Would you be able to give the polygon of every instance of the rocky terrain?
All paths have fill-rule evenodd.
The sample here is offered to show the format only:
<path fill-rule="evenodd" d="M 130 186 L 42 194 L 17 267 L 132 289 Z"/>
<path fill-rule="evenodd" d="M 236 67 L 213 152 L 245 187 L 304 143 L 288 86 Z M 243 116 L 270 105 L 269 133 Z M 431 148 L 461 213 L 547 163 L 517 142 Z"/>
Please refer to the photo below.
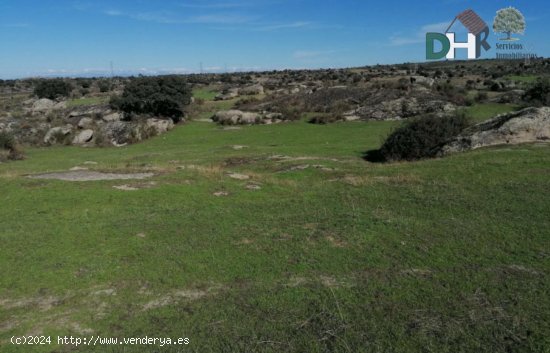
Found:
<path fill-rule="evenodd" d="M 542 108 L 527 108 L 518 112 L 501 115 L 467 129 L 460 135 L 442 147 L 440 155 L 443 155 L 475 149 L 489 146 L 541 142 L 545 142 L 550 141 L 550 107 L 544 107 Z"/>
<path fill-rule="evenodd" d="M 550 59 L 542 59 L 530 63 L 487 61 L 376 66 L 350 69 L 258 72 L 227 74 L 187 75 L 185 79 L 195 92 L 207 91 L 213 94 L 205 98 L 198 95 L 192 98 L 184 118 L 175 120 L 158 114 L 128 114 L 110 103 L 112 97 L 120 97 L 127 86 L 135 82 L 135 78 L 95 79 L 64 79 L 65 84 L 70 87 L 68 96 L 42 98 L 36 97 L 36 86 L 48 80 L 36 79 L 0 81 L 0 130 L 14 135 L 19 144 L 46 146 L 57 144 L 84 146 L 123 146 L 169 131 L 178 123 L 206 113 L 213 122 L 223 125 L 277 124 L 314 116 L 310 121 L 316 123 L 381 120 L 402 120 L 430 114 L 445 116 L 479 104 L 498 104 L 520 107 L 545 105 L 544 99 L 532 99 L 528 92 L 534 80 L 524 81 L 530 78 L 542 77 L 550 73 Z M 513 79 L 520 74 L 525 80 Z"/>

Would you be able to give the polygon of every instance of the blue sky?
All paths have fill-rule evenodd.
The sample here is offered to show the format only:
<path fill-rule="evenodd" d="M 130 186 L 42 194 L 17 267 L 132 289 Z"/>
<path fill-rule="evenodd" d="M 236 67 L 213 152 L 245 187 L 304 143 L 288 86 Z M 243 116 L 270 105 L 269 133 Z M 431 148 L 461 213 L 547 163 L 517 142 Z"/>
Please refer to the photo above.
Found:
<path fill-rule="evenodd" d="M 68 76 L 109 74 L 112 61 L 116 73 L 141 73 L 148 74 L 198 72 L 201 64 L 205 72 L 299 68 L 344 67 L 377 64 L 425 61 L 424 34 L 428 31 L 444 32 L 446 26 L 461 11 L 471 7 L 491 26 L 496 11 L 502 7 L 514 6 L 521 10 L 527 21 L 527 30 L 521 41 L 540 56 L 550 57 L 550 41 L 547 36 L 550 32 L 550 7 L 545 0 L 520 1 L 516 0 L 422 0 L 416 1 L 394 0 L 369 1 L 365 0 L 315 1 L 305 0 L 5 0 L 0 0 L 0 78 L 39 76 Z M 494 44 L 497 35 L 491 33 L 490 43 Z M 494 51 L 483 57 L 494 57 Z"/>

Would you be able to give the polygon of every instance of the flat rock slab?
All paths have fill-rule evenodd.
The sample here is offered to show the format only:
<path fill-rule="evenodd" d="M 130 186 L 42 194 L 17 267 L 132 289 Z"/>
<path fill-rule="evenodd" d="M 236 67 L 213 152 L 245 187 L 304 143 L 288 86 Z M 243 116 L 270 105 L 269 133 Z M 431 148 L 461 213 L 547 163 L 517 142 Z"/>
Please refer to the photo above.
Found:
<path fill-rule="evenodd" d="M 246 180 L 250 179 L 250 176 L 237 173 L 231 173 L 227 175 L 232 179 L 241 180 Z"/>
<path fill-rule="evenodd" d="M 82 170 L 80 171 L 74 171 L 50 173 L 35 175 L 28 176 L 29 178 L 36 179 L 51 179 L 67 181 L 91 181 L 114 180 L 139 180 L 149 178 L 155 175 L 152 173 L 131 173 L 125 174 L 111 173 L 107 173 L 92 171 L 86 171 Z"/>

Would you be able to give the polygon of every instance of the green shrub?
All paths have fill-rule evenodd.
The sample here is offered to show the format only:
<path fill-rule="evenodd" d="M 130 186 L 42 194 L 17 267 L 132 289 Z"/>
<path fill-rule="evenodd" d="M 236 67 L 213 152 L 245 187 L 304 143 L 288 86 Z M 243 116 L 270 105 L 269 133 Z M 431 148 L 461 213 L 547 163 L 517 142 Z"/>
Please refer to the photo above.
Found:
<path fill-rule="evenodd" d="M 0 131 L 0 148 L 2 149 L 9 150 L 15 148 L 15 140 L 14 135 L 6 131 L 2 131 L 1 133 Z"/>
<path fill-rule="evenodd" d="M 68 97 L 73 87 L 67 82 L 61 79 L 49 79 L 40 81 L 34 88 L 34 93 L 38 98 L 42 98 L 55 99 L 59 97 Z"/>
<path fill-rule="evenodd" d="M 464 114 L 457 114 L 452 116 L 440 117 L 431 115 L 420 118 L 410 120 L 390 134 L 380 149 L 380 154 L 386 161 L 413 160 L 434 157 L 437 152 L 437 147 L 452 138 L 458 135 L 462 130 L 468 126 L 468 121 Z"/>
<path fill-rule="evenodd" d="M 287 106 L 283 107 L 278 111 L 282 114 L 282 120 L 287 121 L 293 121 L 300 120 L 302 117 L 302 113 L 299 109 L 291 108 Z"/>
<path fill-rule="evenodd" d="M 157 77 L 140 77 L 132 80 L 125 88 L 121 97 L 115 97 L 111 98 L 111 106 L 114 108 L 130 114 L 150 114 L 155 116 L 172 118 L 175 122 L 179 122 L 184 115 L 184 107 L 190 103 L 192 94 L 191 89 L 183 78 L 175 76 L 161 76 Z"/>
<path fill-rule="evenodd" d="M 23 154 L 16 142 L 14 135 L 6 131 L 0 131 L 0 159 L 3 159 L 3 156 L 10 160 L 19 160 L 24 158 Z"/>
<path fill-rule="evenodd" d="M 526 102 L 531 103 L 537 105 L 543 105 L 547 106 L 550 105 L 550 78 L 541 78 L 529 89 L 528 89 L 523 98 Z"/>
<path fill-rule="evenodd" d="M 109 81 L 105 80 L 102 80 L 98 82 L 98 87 L 101 93 L 105 93 L 110 91 L 111 89 L 111 85 Z"/>

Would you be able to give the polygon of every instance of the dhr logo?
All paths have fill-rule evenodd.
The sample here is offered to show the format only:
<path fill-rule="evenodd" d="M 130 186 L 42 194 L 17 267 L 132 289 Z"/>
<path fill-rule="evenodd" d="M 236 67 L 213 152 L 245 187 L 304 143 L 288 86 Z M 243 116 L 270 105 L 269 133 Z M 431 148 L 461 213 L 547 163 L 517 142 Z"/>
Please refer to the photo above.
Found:
<path fill-rule="evenodd" d="M 476 59 L 480 57 L 482 49 L 487 51 L 492 48 L 487 41 L 489 34 L 489 27 L 473 10 L 469 9 L 459 14 L 452 22 L 444 34 L 440 33 L 426 33 L 426 56 L 427 60 L 438 60 L 446 57 L 446 59 L 455 59 L 457 49 L 467 49 L 467 59 Z M 464 25 L 468 31 L 468 38 L 467 42 L 457 42 L 455 38 L 457 34 L 449 32 L 457 19 Z M 435 52 L 436 42 L 440 42 L 441 50 Z"/>

